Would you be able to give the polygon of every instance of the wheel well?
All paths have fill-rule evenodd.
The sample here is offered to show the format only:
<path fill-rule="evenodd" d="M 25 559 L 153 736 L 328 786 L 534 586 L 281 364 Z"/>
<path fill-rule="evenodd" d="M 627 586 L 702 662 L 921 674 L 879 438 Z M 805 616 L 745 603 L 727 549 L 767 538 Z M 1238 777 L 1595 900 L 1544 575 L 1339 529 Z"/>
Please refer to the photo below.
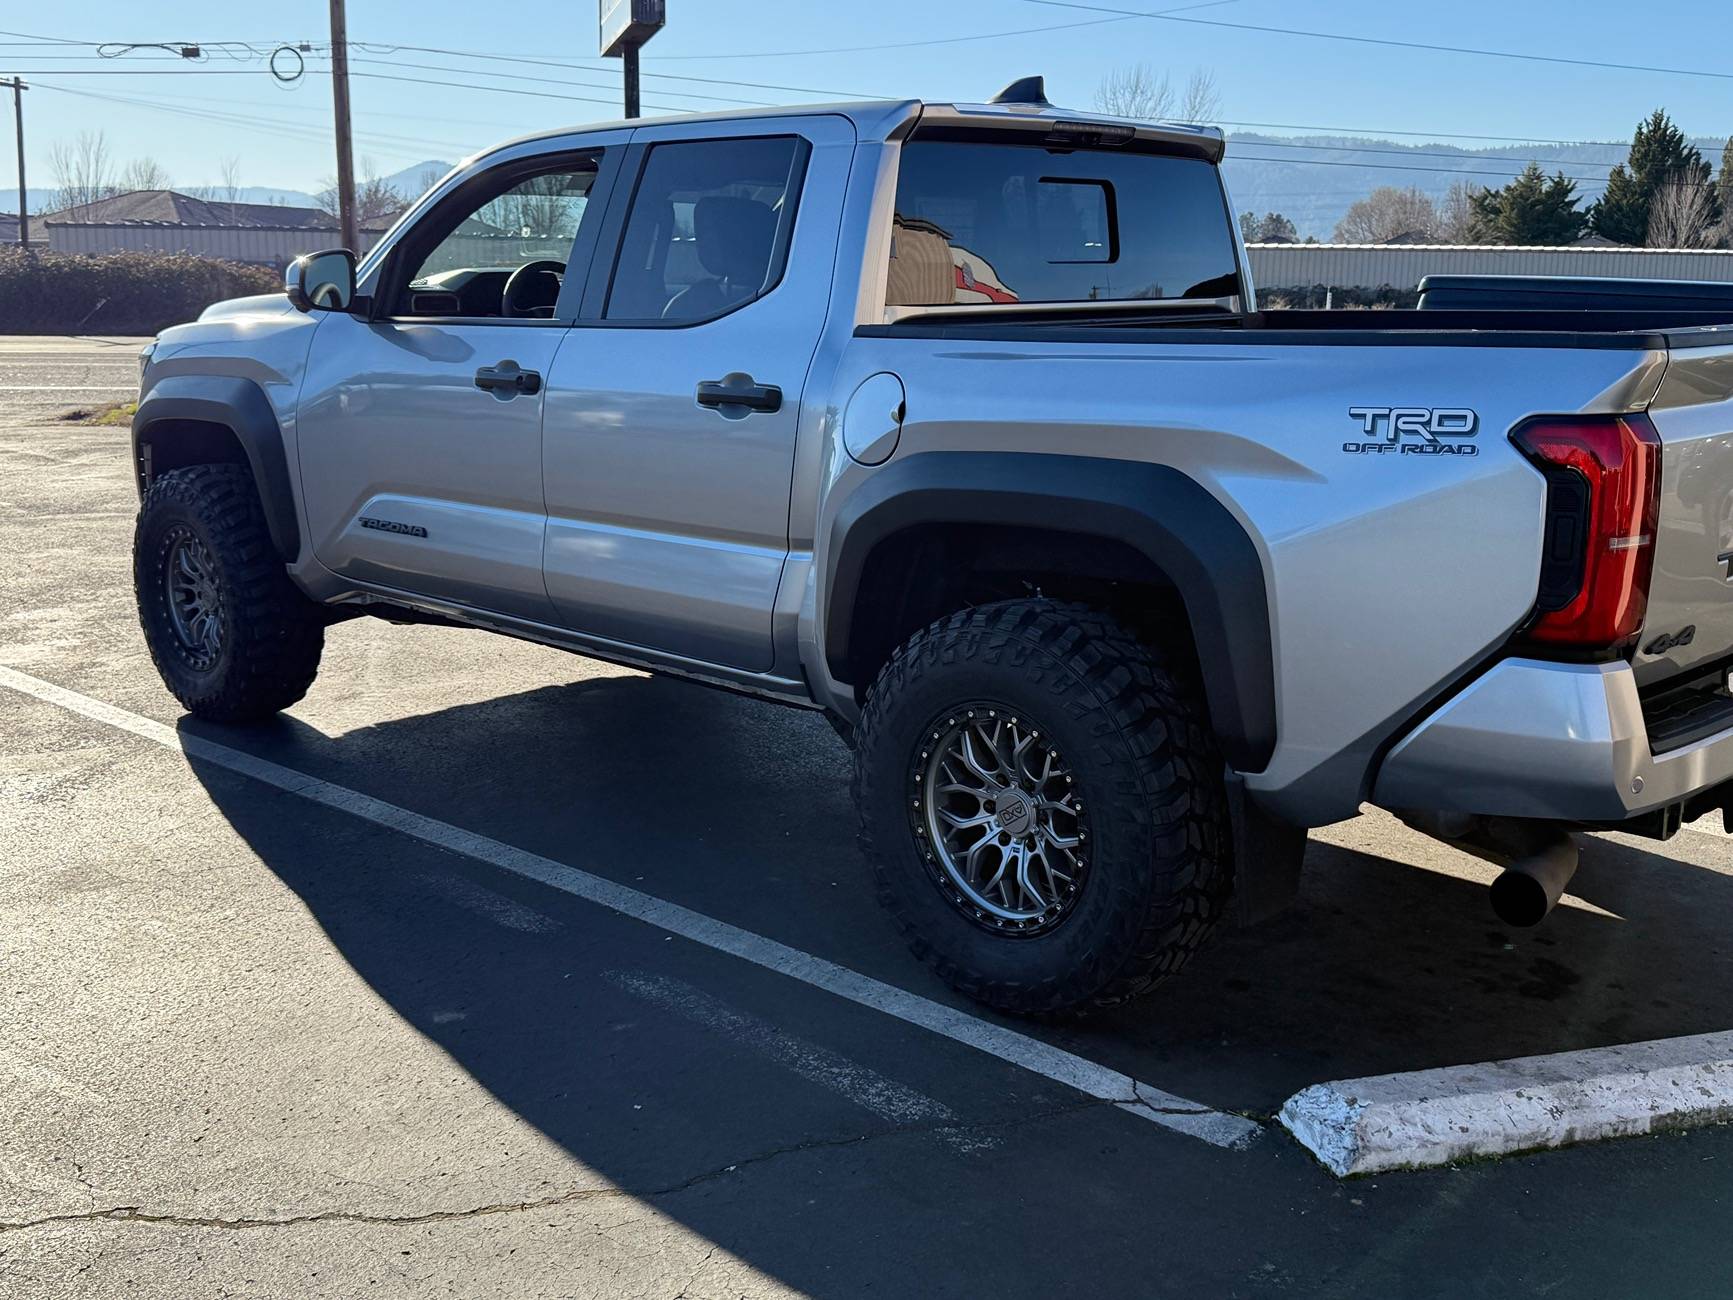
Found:
<path fill-rule="evenodd" d="M 137 460 L 136 469 L 140 491 L 146 489 L 155 478 L 172 470 L 203 464 L 231 463 L 251 466 L 244 447 L 233 430 L 222 423 L 186 418 L 174 418 L 154 422 L 137 438 Z"/>
<path fill-rule="evenodd" d="M 1013 526 L 937 524 L 910 527 L 879 542 L 866 559 L 854 600 L 847 663 L 857 699 L 862 699 L 882 666 L 901 643 L 918 630 L 957 610 L 1001 600 L 1037 596 L 1080 602 L 1111 613 L 1142 642 L 1160 645 L 1174 657 L 1174 667 L 1195 679 L 1199 674 L 1195 637 L 1183 602 L 1173 583 L 1148 557 L 1124 541 L 1056 530 Z"/>

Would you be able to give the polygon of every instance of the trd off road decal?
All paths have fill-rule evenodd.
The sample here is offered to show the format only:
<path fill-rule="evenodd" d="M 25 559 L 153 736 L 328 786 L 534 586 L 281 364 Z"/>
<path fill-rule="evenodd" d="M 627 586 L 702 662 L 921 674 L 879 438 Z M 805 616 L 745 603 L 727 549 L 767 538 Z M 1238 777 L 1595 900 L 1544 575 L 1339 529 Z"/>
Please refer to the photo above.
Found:
<path fill-rule="evenodd" d="M 1440 455 L 1471 456 L 1479 454 L 1477 445 L 1469 440 L 1477 436 L 1479 420 L 1476 412 L 1468 409 L 1392 408 L 1354 407 L 1347 414 L 1359 424 L 1362 440 L 1343 441 L 1342 448 L 1345 453 L 1364 455 Z"/>

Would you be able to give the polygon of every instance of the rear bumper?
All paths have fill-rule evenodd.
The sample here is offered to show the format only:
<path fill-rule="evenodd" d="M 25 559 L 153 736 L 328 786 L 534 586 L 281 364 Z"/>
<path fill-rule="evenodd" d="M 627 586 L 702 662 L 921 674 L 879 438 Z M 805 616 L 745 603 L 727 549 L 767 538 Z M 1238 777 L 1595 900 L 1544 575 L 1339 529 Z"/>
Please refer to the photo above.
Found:
<path fill-rule="evenodd" d="M 1387 755 L 1374 785 L 1374 803 L 1393 809 L 1420 809 L 1583 822 L 1617 822 L 1683 802 L 1733 780 L 1733 726 L 1661 755 L 1653 754 L 1634 675 L 1628 664 L 1578 665 L 1512 658 L 1498 664 L 1435 711 Z"/>

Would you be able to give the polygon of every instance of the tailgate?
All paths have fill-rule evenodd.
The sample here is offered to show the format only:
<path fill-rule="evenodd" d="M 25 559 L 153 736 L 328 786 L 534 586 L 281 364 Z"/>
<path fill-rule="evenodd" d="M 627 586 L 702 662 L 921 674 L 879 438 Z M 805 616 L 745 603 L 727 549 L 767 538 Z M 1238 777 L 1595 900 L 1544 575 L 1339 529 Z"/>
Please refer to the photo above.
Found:
<path fill-rule="evenodd" d="M 1648 612 L 1635 665 L 1639 685 L 1653 689 L 1663 682 L 1699 676 L 1733 656 L 1733 345 L 1675 348 L 1649 413 L 1663 443 L 1660 513 Z"/>

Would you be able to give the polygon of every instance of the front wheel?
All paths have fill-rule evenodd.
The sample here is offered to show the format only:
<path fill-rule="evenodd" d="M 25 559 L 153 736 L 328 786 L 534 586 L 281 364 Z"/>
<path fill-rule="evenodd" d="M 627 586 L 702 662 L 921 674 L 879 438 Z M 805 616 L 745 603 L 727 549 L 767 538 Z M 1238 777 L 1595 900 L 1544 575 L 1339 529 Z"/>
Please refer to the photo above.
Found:
<path fill-rule="evenodd" d="M 1108 616 L 1083 606 L 1032 599 L 989 605 L 953 615 L 921 631 L 891 658 L 869 692 L 858 732 L 856 780 L 864 846 L 876 872 L 881 897 L 916 954 L 958 991 L 1002 1010 L 1033 1015 L 1117 1003 L 1148 991 L 1188 961 L 1224 911 L 1231 888 L 1230 837 L 1220 759 L 1196 694 Z"/>
<path fill-rule="evenodd" d="M 214 721 L 235 722 L 258 720 L 299 701 L 314 680 L 322 653 L 324 625 L 317 607 L 292 585 L 273 546 L 255 486 L 244 467 L 219 463 L 167 471 L 152 482 L 142 501 L 134 538 L 134 583 L 141 625 L 150 654 L 166 686 L 191 714 Z"/>

